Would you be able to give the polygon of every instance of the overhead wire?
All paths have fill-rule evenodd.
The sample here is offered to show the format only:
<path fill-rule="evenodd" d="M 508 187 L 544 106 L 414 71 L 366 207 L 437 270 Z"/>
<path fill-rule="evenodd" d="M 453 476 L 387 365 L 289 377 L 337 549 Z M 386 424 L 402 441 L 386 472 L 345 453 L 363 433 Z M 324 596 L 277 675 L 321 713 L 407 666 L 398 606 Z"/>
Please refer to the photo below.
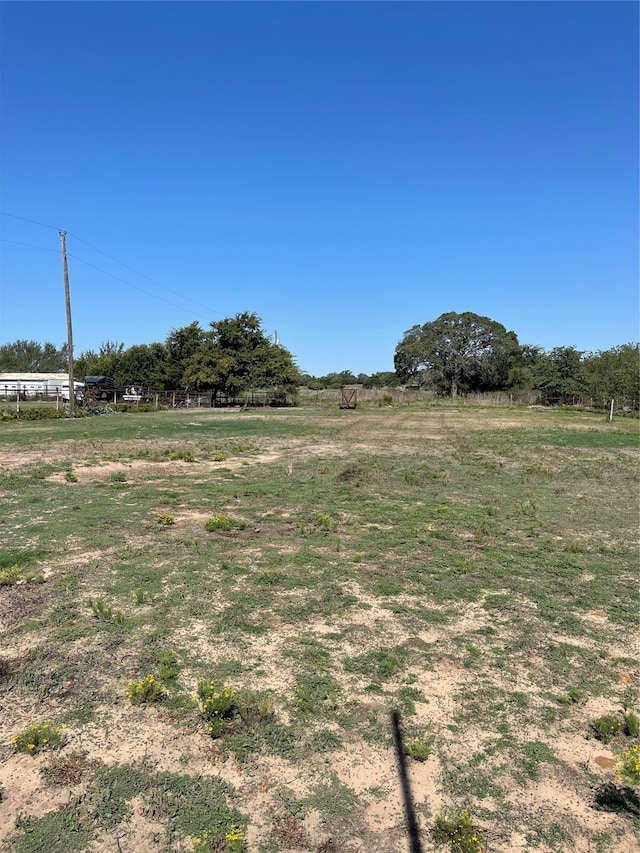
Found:
<path fill-rule="evenodd" d="M 67 231 L 67 234 L 86 246 L 153 284 L 204 310 L 209 311 L 208 307 L 173 289 L 136 270 L 112 255 L 84 240 L 73 232 Z M 146 295 L 159 300 L 172 307 L 185 312 L 186 308 L 169 301 L 156 293 L 151 292 L 120 277 L 116 276 L 76 255 L 67 251 L 67 256 L 72 258 Z M 57 231 L 63 230 L 51 225 L 23 217 L 4 211 L 0 211 L 0 215 Z M 15 241 L 5 238 L 0 238 L 4 242 L 47 251 L 58 252 L 58 250 Z M 210 318 L 203 315 L 196 315 L 209 322 Z"/>
<path fill-rule="evenodd" d="M 174 308 L 183 311 L 187 310 L 184 306 L 180 306 L 167 300 L 162 297 L 109 272 L 100 268 L 84 259 L 72 253 L 67 252 L 67 257 L 72 258 L 99 272 L 125 284 L 148 296 L 155 298 Z M 198 315 L 203 319 L 207 319 L 202 315 Z"/>
<path fill-rule="evenodd" d="M 59 254 L 61 250 L 48 247 L 44 247 L 12 240 L 5 238 L 0 238 L 0 242 L 10 243 L 11 244 L 40 250 L 49 252 L 53 252 Z"/>

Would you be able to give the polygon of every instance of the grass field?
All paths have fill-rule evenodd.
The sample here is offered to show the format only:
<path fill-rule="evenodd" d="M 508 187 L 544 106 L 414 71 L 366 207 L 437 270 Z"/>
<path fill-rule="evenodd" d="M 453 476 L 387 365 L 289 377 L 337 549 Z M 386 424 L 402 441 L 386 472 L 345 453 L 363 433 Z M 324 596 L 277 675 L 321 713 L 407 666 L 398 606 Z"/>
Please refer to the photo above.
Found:
<path fill-rule="evenodd" d="M 391 406 L 340 413 L 336 408 L 256 412 L 184 411 L 0 424 L 0 704 L 0 849 L 17 853 L 92 851 L 174 851 L 275 853 L 279 851 L 404 851 L 409 849 L 391 722 L 392 711 L 400 714 L 409 776 L 423 850 L 448 849 L 445 827 L 457 825 L 464 853 L 540 850 L 598 853 L 636 851 L 640 813 L 637 793 L 616 779 L 614 758 L 638 741 L 638 422 L 587 414 L 518 409 Z"/>

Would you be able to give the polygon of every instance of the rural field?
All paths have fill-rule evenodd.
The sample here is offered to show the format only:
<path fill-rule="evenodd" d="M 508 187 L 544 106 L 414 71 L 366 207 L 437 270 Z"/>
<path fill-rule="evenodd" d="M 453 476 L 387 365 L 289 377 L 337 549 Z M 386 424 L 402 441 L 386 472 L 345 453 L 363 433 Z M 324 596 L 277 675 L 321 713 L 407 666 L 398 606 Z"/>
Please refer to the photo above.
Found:
<path fill-rule="evenodd" d="M 575 851 L 579 853 L 630 853 L 639 847 L 640 810 L 637 793 L 616 777 L 616 756 L 631 750 L 640 738 L 638 620 L 638 421 L 579 412 L 417 404 L 338 411 L 337 406 L 283 410 L 152 412 L 65 420 L 0 422 L 0 722 L 0 850 L 15 853 L 190 851 L 228 853 L 415 851 Z M 401 767 L 406 767 L 418 827 L 411 841 L 402 793 Z M 400 718 L 401 749 L 391 723 Z"/>

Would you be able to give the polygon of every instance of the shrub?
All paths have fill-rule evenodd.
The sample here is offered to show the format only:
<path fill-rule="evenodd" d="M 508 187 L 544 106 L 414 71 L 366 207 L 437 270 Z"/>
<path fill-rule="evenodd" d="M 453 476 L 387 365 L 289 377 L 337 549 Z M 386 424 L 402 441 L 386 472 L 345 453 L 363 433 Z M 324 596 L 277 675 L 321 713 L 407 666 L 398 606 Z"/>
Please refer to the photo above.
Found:
<path fill-rule="evenodd" d="M 78 482 L 78 478 L 74 473 L 70 471 L 66 471 L 64 477 L 65 481 L 68 482 L 73 483 Z"/>
<path fill-rule="evenodd" d="M 54 727 L 50 721 L 42 723 L 32 723 L 24 730 L 13 738 L 14 749 L 18 752 L 34 755 L 39 752 L 45 749 L 55 749 L 60 747 L 64 744 L 65 740 L 62 727 Z"/>
<path fill-rule="evenodd" d="M 618 778 L 630 787 L 637 790 L 640 789 L 640 742 L 616 757 Z"/>
<path fill-rule="evenodd" d="M 216 738 L 225 730 L 230 719 L 232 719 L 237 710 L 236 701 L 236 692 L 231 686 L 224 686 L 218 692 L 214 681 L 200 680 L 198 683 L 197 692 L 203 715 L 207 723 L 207 728 L 212 737 Z"/>
<path fill-rule="evenodd" d="M 592 727 L 594 733 L 597 738 L 605 744 L 609 743 L 613 737 L 623 729 L 624 724 L 622 719 L 613 715 L 604 715 L 593 722 Z"/>
<path fill-rule="evenodd" d="M 422 762 L 426 761 L 430 754 L 430 744 L 417 739 L 415 739 L 405 744 L 404 750 L 405 754 L 417 761 Z"/>
<path fill-rule="evenodd" d="M 168 513 L 161 513 L 156 516 L 157 523 L 164 526 L 170 526 L 175 523 L 175 519 L 173 515 Z"/>
<path fill-rule="evenodd" d="M 156 680 L 153 673 L 138 681 L 132 681 L 127 684 L 125 694 L 132 704 L 136 705 L 152 703 L 162 698 L 166 692 L 161 683 Z"/>
<path fill-rule="evenodd" d="M 433 834 L 436 845 L 440 846 L 446 844 L 456 853 L 482 853 L 482 847 L 483 831 L 473 823 L 470 813 L 466 810 L 459 810 L 447 815 L 438 815 L 435 821 Z"/>
<path fill-rule="evenodd" d="M 626 736 L 637 738 L 640 736 L 640 718 L 632 712 L 626 712 L 624 715 L 624 732 Z"/>
<path fill-rule="evenodd" d="M 96 618 L 100 621 L 108 622 L 120 626 L 124 625 L 124 617 L 121 611 L 118 610 L 114 611 L 112 607 L 105 604 L 104 600 L 100 598 L 96 599 L 88 599 L 88 605 Z"/>
<path fill-rule="evenodd" d="M 16 584 L 20 577 L 20 571 L 18 566 L 13 566 L 0 571 L 0 587 L 4 586 L 8 586 Z"/>
<path fill-rule="evenodd" d="M 234 529 L 243 529 L 247 526 L 244 522 L 235 520 L 227 516 L 221 515 L 217 515 L 210 518 L 205 522 L 204 527 L 208 532 L 221 531 L 229 532 Z"/>

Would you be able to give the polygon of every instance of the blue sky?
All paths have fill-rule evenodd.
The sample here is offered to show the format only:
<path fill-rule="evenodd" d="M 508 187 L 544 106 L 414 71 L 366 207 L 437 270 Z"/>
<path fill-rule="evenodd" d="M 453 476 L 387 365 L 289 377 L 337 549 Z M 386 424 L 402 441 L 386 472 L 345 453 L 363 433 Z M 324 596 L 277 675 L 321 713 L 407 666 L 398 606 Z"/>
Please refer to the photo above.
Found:
<path fill-rule="evenodd" d="M 448 311 L 473 311 L 503 323 L 522 343 L 596 350 L 638 339 L 638 5 L 632 2 L 214 3 L 9 3 L 1 3 L 1 211 L 1 235 L 0 344 L 22 338 L 64 343 L 66 326 L 58 228 L 66 228 L 76 354 L 110 340 L 130 345 L 164 339 L 172 328 L 254 310 L 292 352 L 303 370 L 316 375 L 345 369 L 369 373 L 393 368 L 393 352 L 404 331 Z"/>

